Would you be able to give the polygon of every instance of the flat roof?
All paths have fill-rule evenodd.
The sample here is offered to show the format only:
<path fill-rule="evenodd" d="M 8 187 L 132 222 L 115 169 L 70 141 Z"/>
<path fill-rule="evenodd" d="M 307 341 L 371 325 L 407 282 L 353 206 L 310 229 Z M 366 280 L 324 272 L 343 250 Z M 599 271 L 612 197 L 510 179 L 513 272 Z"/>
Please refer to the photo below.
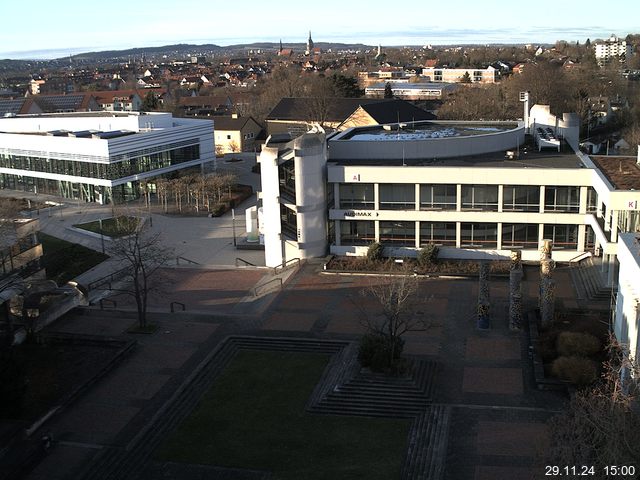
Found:
<path fill-rule="evenodd" d="M 517 122 L 494 124 L 489 122 L 485 124 L 471 123 L 450 123 L 442 121 L 423 121 L 418 123 L 406 122 L 394 125 L 385 125 L 368 128 L 360 128 L 354 129 L 338 139 L 338 141 L 384 141 L 417 140 L 442 138 L 475 136 L 509 131 L 518 127 Z"/>
<path fill-rule="evenodd" d="M 515 148 L 511 150 L 514 154 L 513 158 L 508 157 L 506 151 L 500 151 L 483 154 L 441 158 L 405 159 L 398 157 L 386 159 L 328 159 L 332 163 L 340 165 L 400 166 L 402 165 L 413 166 L 460 167 L 507 168 L 543 168 L 576 169 L 588 168 L 568 145 L 563 143 L 560 152 L 554 149 L 538 151 L 531 138 L 527 137 L 526 142 L 519 149 Z M 329 157 L 332 150 L 329 149 Z"/>
<path fill-rule="evenodd" d="M 640 190 L 640 167 L 637 162 L 637 157 L 621 156 L 589 156 L 598 168 L 607 178 L 614 187 L 619 190 Z"/>

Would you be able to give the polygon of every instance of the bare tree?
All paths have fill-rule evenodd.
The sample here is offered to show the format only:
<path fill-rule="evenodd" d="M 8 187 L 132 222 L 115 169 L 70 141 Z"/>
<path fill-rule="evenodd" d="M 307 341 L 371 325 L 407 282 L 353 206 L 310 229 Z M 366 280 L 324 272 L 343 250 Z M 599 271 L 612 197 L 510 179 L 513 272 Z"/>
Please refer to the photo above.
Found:
<path fill-rule="evenodd" d="M 638 468 L 640 457 L 640 416 L 636 407 L 637 379 L 640 372 L 637 363 L 626 354 L 624 349 L 611 334 L 608 349 L 609 360 L 605 363 L 601 380 L 593 388 L 579 391 L 574 395 L 565 411 L 550 421 L 551 443 L 541 460 L 546 465 L 596 465 L 600 467 L 608 465 L 633 465 Z M 601 469 L 594 478 L 605 478 Z"/>
<path fill-rule="evenodd" d="M 401 354 L 403 343 L 402 336 L 411 331 L 424 331 L 432 326 L 432 322 L 427 318 L 425 313 L 428 300 L 427 296 L 420 294 L 418 278 L 407 269 L 404 273 L 389 280 L 371 284 L 360 292 L 362 300 L 367 297 L 372 298 L 381 311 L 373 312 L 360 302 L 358 306 L 361 313 L 362 325 L 366 328 L 367 334 L 382 340 L 383 347 L 387 357 L 387 367 L 391 367 Z"/>
<path fill-rule="evenodd" d="M 159 269 L 168 263 L 173 254 L 172 249 L 162 246 L 160 232 L 152 232 L 149 227 L 138 218 L 127 216 L 120 216 L 118 228 L 125 235 L 113 241 L 109 249 L 110 255 L 114 258 L 119 259 L 126 270 L 124 287 L 113 291 L 134 297 L 137 308 L 139 327 L 144 329 L 147 325 L 147 306 L 150 293 L 158 290 L 161 286 L 159 275 Z"/>

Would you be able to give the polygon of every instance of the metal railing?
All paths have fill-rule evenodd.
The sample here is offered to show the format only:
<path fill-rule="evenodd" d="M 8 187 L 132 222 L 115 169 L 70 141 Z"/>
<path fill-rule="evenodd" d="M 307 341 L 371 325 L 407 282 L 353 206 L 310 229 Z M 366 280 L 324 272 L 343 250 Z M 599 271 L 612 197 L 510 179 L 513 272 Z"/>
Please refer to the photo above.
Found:
<path fill-rule="evenodd" d="M 236 257 L 235 260 L 235 266 L 238 267 L 240 262 L 247 266 L 256 266 L 256 265 L 239 257 Z"/>
<path fill-rule="evenodd" d="M 115 281 L 121 279 L 130 269 L 126 267 L 103 277 L 88 284 L 87 289 L 90 291 L 102 286 L 103 285 L 108 285 L 108 289 L 111 289 L 111 284 Z"/>
<path fill-rule="evenodd" d="M 286 270 L 291 264 L 296 263 L 296 266 L 299 267 L 301 262 L 300 258 L 297 258 L 297 257 L 292 259 L 288 260 L 281 264 L 274 267 L 273 268 L 273 273 L 276 275 L 281 272 Z"/>
<path fill-rule="evenodd" d="M 270 285 L 277 284 L 275 287 L 281 290 L 283 287 L 283 282 L 281 278 L 277 277 L 263 284 L 258 286 L 253 289 L 254 296 L 257 297 L 262 293 L 266 293 L 274 288 L 274 287 Z"/>
<path fill-rule="evenodd" d="M 187 264 L 200 265 L 200 263 L 194 261 L 181 256 L 177 256 L 179 257 L 176 257 L 176 265 L 180 265 L 180 262 L 181 260 L 187 263 Z"/>
<path fill-rule="evenodd" d="M 181 307 L 181 311 L 185 311 L 186 309 L 185 303 L 174 301 L 170 303 L 170 309 L 171 313 L 174 313 L 175 311 L 175 306 L 179 306 Z"/>

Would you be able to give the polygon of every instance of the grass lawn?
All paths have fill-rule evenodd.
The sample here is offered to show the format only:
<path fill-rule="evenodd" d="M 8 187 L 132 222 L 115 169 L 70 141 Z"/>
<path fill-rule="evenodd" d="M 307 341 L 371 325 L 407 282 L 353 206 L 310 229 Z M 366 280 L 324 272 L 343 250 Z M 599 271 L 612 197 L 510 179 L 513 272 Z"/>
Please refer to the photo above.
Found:
<path fill-rule="evenodd" d="M 272 471 L 277 479 L 297 480 L 330 479 L 388 479 L 399 478 L 404 457 L 410 420 L 314 415 L 305 413 L 304 406 L 328 361 L 328 355 L 274 352 L 240 351 L 195 410 L 156 452 L 156 458 L 160 460 Z"/>
<path fill-rule="evenodd" d="M 47 273 L 47 278 L 56 281 L 59 285 L 63 284 L 105 260 L 110 257 L 106 255 L 83 246 L 50 236 L 40 232 L 38 237 L 43 246 L 43 257 L 42 261 Z"/>
<path fill-rule="evenodd" d="M 139 218 L 130 216 L 119 216 L 103 219 L 102 220 L 102 233 L 106 236 L 114 238 L 118 238 L 129 234 L 136 229 L 140 220 Z M 74 227 L 86 230 L 95 233 L 101 233 L 100 225 L 100 221 L 94 221 L 75 225 Z"/>

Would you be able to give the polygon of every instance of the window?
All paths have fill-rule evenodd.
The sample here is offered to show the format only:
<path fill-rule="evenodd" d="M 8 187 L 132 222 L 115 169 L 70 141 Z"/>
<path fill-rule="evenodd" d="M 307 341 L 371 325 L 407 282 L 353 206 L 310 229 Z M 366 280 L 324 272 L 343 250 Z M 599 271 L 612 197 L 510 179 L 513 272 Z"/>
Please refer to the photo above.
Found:
<path fill-rule="evenodd" d="M 374 209 L 374 188 L 373 184 L 340 184 L 339 188 L 340 200 L 340 208 L 345 209 Z"/>
<path fill-rule="evenodd" d="M 587 213 L 595 213 L 597 212 L 598 202 L 598 195 L 594 188 L 592 187 L 588 187 L 587 192 Z"/>
<path fill-rule="evenodd" d="M 461 247 L 474 248 L 497 248 L 497 224 L 491 223 L 461 223 Z"/>
<path fill-rule="evenodd" d="M 503 211 L 525 211 L 538 212 L 539 210 L 540 196 L 540 187 L 536 186 L 512 185 L 505 185 L 503 189 Z"/>
<path fill-rule="evenodd" d="M 231 140 L 231 136 L 232 137 L 230 134 L 226 135 L 227 139 L 227 140 Z"/>
<path fill-rule="evenodd" d="M 415 209 L 415 188 L 414 184 L 379 184 L 379 208 L 383 210 L 400 210 Z"/>
<path fill-rule="evenodd" d="M 281 230 L 283 235 L 290 239 L 297 241 L 297 215 L 295 211 L 288 208 L 284 205 L 280 205 L 281 221 Z"/>
<path fill-rule="evenodd" d="M 340 239 L 341 245 L 368 245 L 375 242 L 375 221 L 354 221 L 340 220 Z"/>
<path fill-rule="evenodd" d="M 447 246 L 456 246 L 456 222 L 420 222 L 420 246 L 422 247 L 428 244 L 442 245 Z"/>
<path fill-rule="evenodd" d="M 579 210 L 579 194 L 580 188 L 572 186 L 546 186 L 545 191 L 545 211 L 566 212 L 573 212 L 577 213 Z"/>
<path fill-rule="evenodd" d="M 282 163 L 278 168 L 280 191 L 283 197 L 287 197 L 295 203 L 296 198 L 295 177 L 295 165 L 294 160 L 289 160 Z"/>
<path fill-rule="evenodd" d="M 496 211 L 498 210 L 498 185 L 462 185 L 462 210 L 473 210 Z"/>
<path fill-rule="evenodd" d="M 577 249 L 578 225 L 544 225 L 544 238 L 552 240 L 554 250 L 571 249 Z"/>
<path fill-rule="evenodd" d="M 440 184 L 434 184 L 432 185 L 420 185 L 420 210 L 427 210 L 435 209 L 440 210 L 456 210 L 456 205 L 457 189 L 456 185 L 448 184 L 438 185 Z"/>
<path fill-rule="evenodd" d="M 401 221 L 397 222 L 389 221 L 381 221 L 379 225 L 380 231 L 380 243 L 395 246 L 404 246 L 415 247 L 415 222 L 409 221 Z"/>
<path fill-rule="evenodd" d="M 536 224 L 503 224 L 502 229 L 502 248 L 509 248 L 538 249 L 538 238 L 539 226 Z"/>

